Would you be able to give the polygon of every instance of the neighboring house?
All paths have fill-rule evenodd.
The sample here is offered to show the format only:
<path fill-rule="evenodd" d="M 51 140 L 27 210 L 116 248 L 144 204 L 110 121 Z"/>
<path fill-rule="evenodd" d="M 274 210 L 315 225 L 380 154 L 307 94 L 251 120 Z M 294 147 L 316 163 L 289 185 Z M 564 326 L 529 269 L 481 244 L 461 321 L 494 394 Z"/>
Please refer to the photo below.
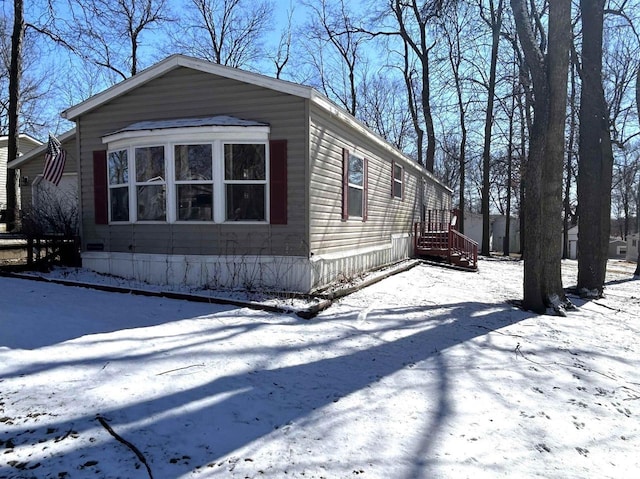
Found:
<path fill-rule="evenodd" d="M 609 244 L 608 257 L 612 259 L 618 259 L 626 257 L 627 247 L 627 242 L 619 238 L 610 238 Z"/>
<path fill-rule="evenodd" d="M 627 235 L 627 239 L 626 260 L 629 261 L 636 262 L 638 259 L 638 250 L 640 239 L 640 235 L 638 233 L 631 235 Z"/>
<path fill-rule="evenodd" d="M 75 128 L 57 137 L 66 153 L 66 160 L 63 175 L 58 185 L 53 184 L 43 178 L 45 159 L 47 144 L 42 144 L 8 164 L 9 168 L 19 170 L 20 183 L 21 209 L 24 216 L 36 211 L 43 213 L 49 211 L 53 214 L 59 214 L 66 210 L 78 210 L 78 186 L 76 152 Z"/>
<path fill-rule="evenodd" d="M 4 210 L 7 204 L 6 187 L 8 163 L 8 136 L 0 136 L 0 211 Z M 18 150 L 19 156 L 27 153 L 33 149 L 41 145 L 41 142 L 34 138 L 26 134 L 20 134 L 18 138 Z"/>
<path fill-rule="evenodd" d="M 618 238 L 610 238 L 608 250 L 608 258 L 615 259 L 624 258 L 627 253 L 627 242 Z M 579 226 L 575 225 L 568 230 L 568 242 L 569 250 L 568 259 L 577 259 L 578 250 L 579 246 L 578 242 L 579 236 Z"/>
<path fill-rule="evenodd" d="M 490 215 L 489 234 L 490 232 L 490 250 L 501 253 L 504 251 L 504 238 L 506 231 L 506 216 L 502 215 Z M 464 221 L 464 234 L 474 240 L 481 246 L 483 237 L 483 218 L 481 214 L 466 211 Z M 509 248 L 511 253 L 516 253 L 520 251 L 520 226 L 518 217 L 511 217 L 510 224 L 510 241 Z"/>
<path fill-rule="evenodd" d="M 436 178 L 312 88 L 176 54 L 62 113 L 64 117 L 76 123 L 76 155 L 80 189 L 82 253 L 83 266 L 98 271 L 156 283 L 269 288 L 307 292 L 341 279 L 346 281 L 365 271 L 412 256 L 412 225 L 429 209 L 450 210 L 452 192 Z"/>

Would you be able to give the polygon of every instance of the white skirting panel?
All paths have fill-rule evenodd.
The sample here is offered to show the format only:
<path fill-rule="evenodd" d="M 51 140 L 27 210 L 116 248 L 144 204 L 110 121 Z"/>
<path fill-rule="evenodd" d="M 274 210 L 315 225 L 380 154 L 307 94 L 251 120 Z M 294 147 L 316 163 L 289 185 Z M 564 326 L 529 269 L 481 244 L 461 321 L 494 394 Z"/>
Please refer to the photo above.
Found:
<path fill-rule="evenodd" d="M 413 250 L 413 243 L 411 235 L 393 235 L 390 243 L 373 248 L 347 251 L 325 255 L 315 255 L 310 259 L 302 257 L 239 255 L 217 256 L 191 255 L 172 255 L 110 252 L 82 252 L 83 267 L 102 273 L 136 280 L 152 284 L 217 288 L 238 288 L 254 290 L 294 291 L 306 293 L 337 281 L 348 281 L 367 271 L 411 257 Z"/>
<path fill-rule="evenodd" d="M 101 273 L 128 278 L 153 284 L 179 285 L 216 288 L 238 288 L 254 290 L 299 291 L 306 292 L 310 290 L 310 266 L 307 258 L 278 256 L 215 256 L 193 255 L 173 255 L 103 252 L 83 252 L 82 257 L 83 267 Z"/>
<path fill-rule="evenodd" d="M 409 234 L 392 235 L 391 242 L 380 246 L 366 249 L 353 250 L 323 255 L 314 255 L 311 260 L 313 277 L 313 289 L 317 289 L 335 281 L 349 281 L 366 272 L 413 256 L 413 237 Z"/>

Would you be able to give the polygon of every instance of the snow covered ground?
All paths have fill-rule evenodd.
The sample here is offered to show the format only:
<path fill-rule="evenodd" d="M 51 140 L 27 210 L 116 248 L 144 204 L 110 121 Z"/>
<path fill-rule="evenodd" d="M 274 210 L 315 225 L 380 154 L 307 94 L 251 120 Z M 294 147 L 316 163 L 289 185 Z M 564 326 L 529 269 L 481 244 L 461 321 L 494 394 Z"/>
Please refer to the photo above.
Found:
<path fill-rule="evenodd" d="M 632 478 L 640 472 L 640 281 L 631 279 L 635 264 L 611 261 L 605 299 L 587 302 L 572 298 L 580 307 L 566 317 L 538 316 L 519 310 L 509 301 L 521 299 L 522 263 L 485 259 L 478 274 L 421 265 L 343 298 L 313 320 L 240 308 L 113 293 L 12 278 L 0 278 L 0 478 L 284 478 L 493 478 L 497 477 Z M 564 261 L 565 287 L 576 283 L 576 262 Z"/>

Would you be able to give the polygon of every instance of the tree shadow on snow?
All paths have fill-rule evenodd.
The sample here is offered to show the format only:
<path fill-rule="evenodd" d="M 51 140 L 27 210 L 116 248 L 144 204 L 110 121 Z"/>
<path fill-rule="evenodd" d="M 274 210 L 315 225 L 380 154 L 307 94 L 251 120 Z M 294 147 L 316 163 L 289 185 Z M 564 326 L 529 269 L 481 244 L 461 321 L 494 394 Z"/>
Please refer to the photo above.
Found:
<path fill-rule="evenodd" d="M 386 341 L 341 355 L 281 368 L 261 369 L 223 376 L 202 385 L 120 408 L 94 412 L 105 417 L 116 431 L 124 431 L 125 438 L 135 434 L 136 445 L 147 457 L 156 478 L 176 478 L 196 469 L 223 472 L 217 468 L 228 466 L 229 456 L 237 450 L 271 434 L 283 435 L 285 430 L 316 416 L 318 411 L 417 363 L 430 361 L 430 369 L 435 371 L 433 390 L 437 392 L 423 408 L 424 422 L 419 441 L 412 442 L 414 462 L 404 477 L 424 477 L 431 469 L 430 454 L 443 424 L 451 415 L 449 378 L 450 374 L 443 351 L 491 332 L 534 316 L 507 305 L 472 303 L 459 303 L 445 306 L 445 311 L 427 314 L 428 309 L 439 310 L 443 306 L 398 308 L 378 312 L 381 316 L 411 314 L 424 310 L 425 318 L 411 320 L 430 324 L 430 328 L 407 333 L 404 337 Z M 107 444 L 99 442 L 66 451 L 69 460 L 80 465 L 90 459 L 103 457 Z M 61 431 L 74 430 L 80 435 L 87 434 L 98 425 L 93 415 L 46 425 Z M 28 442 L 33 424 L 11 430 L 16 442 Z M 188 460 L 194 448 L 204 448 L 207 461 L 199 465 Z M 131 458 L 131 469 L 135 461 L 133 454 L 113 439 L 108 445 L 121 449 L 119 455 Z M 39 459 L 41 468 L 53 471 L 58 457 Z M 373 331 L 378 333 L 398 328 L 397 322 Z M 0 464 L 0 476 L 11 475 L 11 468 Z M 132 472 L 132 477 L 147 477 L 143 468 Z M 317 343 L 297 345 L 300 350 L 317 347 Z M 279 354 L 278 348 L 265 348 L 265 354 Z M 109 463 L 97 465 L 108 474 Z M 328 340 L 320 347 L 332 348 L 332 340 Z M 380 447 L 385 448 L 384 437 L 380 437 Z M 287 464 L 279 464 L 275 463 L 285 471 Z M 371 334 L 373 330 L 369 329 L 360 334 Z M 168 452 L 166 445 L 174 449 Z"/>

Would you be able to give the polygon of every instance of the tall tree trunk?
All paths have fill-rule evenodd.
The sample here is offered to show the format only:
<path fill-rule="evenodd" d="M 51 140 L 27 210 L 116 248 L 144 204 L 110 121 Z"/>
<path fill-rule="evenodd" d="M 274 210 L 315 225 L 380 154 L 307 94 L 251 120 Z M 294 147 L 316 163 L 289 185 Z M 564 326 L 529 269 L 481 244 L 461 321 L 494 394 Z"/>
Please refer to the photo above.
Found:
<path fill-rule="evenodd" d="M 568 231 L 571 226 L 571 211 L 570 198 L 573 167 L 572 163 L 573 157 L 573 152 L 575 137 L 575 128 L 576 124 L 575 105 L 576 92 L 575 83 L 575 66 L 572 66 L 570 73 L 571 83 L 569 105 L 569 136 L 566 157 L 566 171 L 563 203 L 564 209 L 563 234 L 563 258 L 568 258 L 570 254 L 569 248 Z"/>
<path fill-rule="evenodd" d="M 561 254 L 559 241 L 561 237 L 562 180 L 569 49 L 571 38 L 571 0 L 557 0 L 550 2 L 548 51 L 546 55 L 540 50 L 532 30 L 530 17 L 524 0 L 511 0 L 518 34 L 532 78 L 534 93 L 534 117 L 530 135 L 529 157 L 525 168 L 524 181 L 526 185 L 524 211 L 524 220 L 526 248 L 524 252 L 524 295 L 523 308 L 543 314 L 549 305 L 561 313 L 566 300 L 561 280 Z"/>
<path fill-rule="evenodd" d="M 637 187 L 636 214 L 636 232 L 638 235 L 638 242 L 636 243 L 638 247 L 638 251 L 637 264 L 634 274 L 635 278 L 640 276 L 640 174 Z M 640 122 L 640 62 L 636 71 L 635 99 L 636 97 L 636 112 L 639 117 Z"/>
<path fill-rule="evenodd" d="M 9 105 L 8 112 L 9 122 L 8 149 L 8 162 L 18 157 L 19 119 L 19 98 L 21 69 L 22 49 L 24 33 L 23 0 L 14 0 L 14 16 L 13 31 L 11 39 L 11 55 L 9 77 Z M 16 171 L 10 168 L 7 172 L 7 204 L 6 219 L 7 231 L 11 231 L 16 228 L 17 210 Z"/>
<path fill-rule="evenodd" d="M 582 79 L 580 113 L 578 184 L 579 222 L 578 275 L 577 285 L 581 294 L 598 297 L 602 295 L 605 279 L 610 229 L 611 192 L 613 159 L 608 117 L 602 81 L 602 37 L 605 0 L 580 0 L 583 36 L 582 55 Z"/>
<path fill-rule="evenodd" d="M 515 73 L 514 75 L 512 94 L 511 109 L 509 115 L 509 126 L 507 156 L 507 187 L 506 208 L 505 233 L 503 243 L 503 256 L 510 256 L 511 204 L 511 196 L 513 153 L 514 125 L 515 109 L 515 85 Z"/>
<path fill-rule="evenodd" d="M 489 207 L 490 203 L 489 199 L 490 189 L 490 156 L 491 136 L 494 112 L 493 111 L 495 93 L 497 64 L 499 43 L 502 20 L 503 0 L 499 0 L 497 8 L 494 8 L 494 3 L 490 0 L 491 16 L 492 42 L 490 65 L 490 71 L 484 133 L 483 162 L 483 180 L 481 213 L 483 218 L 483 230 L 481 252 L 483 256 L 490 256 L 490 214 Z"/>

